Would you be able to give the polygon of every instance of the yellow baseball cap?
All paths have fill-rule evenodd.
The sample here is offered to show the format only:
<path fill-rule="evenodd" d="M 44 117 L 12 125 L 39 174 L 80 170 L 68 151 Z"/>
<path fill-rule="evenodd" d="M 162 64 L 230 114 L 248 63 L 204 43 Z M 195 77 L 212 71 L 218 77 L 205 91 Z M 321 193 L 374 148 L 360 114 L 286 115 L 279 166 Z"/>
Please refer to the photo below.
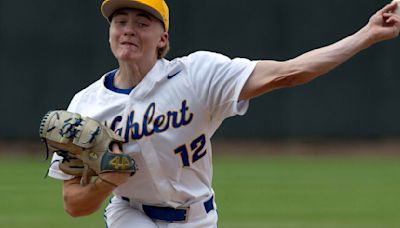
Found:
<path fill-rule="evenodd" d="M 101 6 L 101 11 L 103 16 L 108 20 L 117 9 L 126 8 L 134 8 L 143 10 L 151 14 L 162 21 L 164 26 L 164 30 L 168 32 L 169 26 L 169 8 L 164 0 L 104 0 Z"/>

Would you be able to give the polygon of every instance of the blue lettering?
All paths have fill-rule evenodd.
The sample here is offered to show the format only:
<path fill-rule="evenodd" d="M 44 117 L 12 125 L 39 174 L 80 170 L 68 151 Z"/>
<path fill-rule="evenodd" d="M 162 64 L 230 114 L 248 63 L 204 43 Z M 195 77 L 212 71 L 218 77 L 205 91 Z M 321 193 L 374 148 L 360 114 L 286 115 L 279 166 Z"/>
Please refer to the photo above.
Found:
<path fill-rule="evenodd" d="M 150 104 L 146 111 L 144 115 L 143 122 L 143 126 L 142 124 L 143 130 L 143 135 L 148 136 L 152 135 L 154 132 L 154 127 L 150 130 L 149 131 L 148 127 L 152 121 L 155 111 L 155 104 L 154 102 Z"/>
<path fill-rule="evenodd" d="M 170 111 L 167 113 L 169 121 L 171 117 L 172 119 L 172 124 L 173 128 L 179 128 L 181 125 L 181 123 L 178 123 L 177 120 L 178 118 L 177 117 L 178 113 L 175 111 Z"/>
<path fill-rule="evenodd" d="M 115 131 L 116 127 L 117 124 L 122 121 L 122 116 L 119 116 L 115 117 L 111 124 L 110 129 L 114 131 Z"/>
<path fill-rule="evenodd" d="M 165 131 L 169 129 L 170 127 L 175 129 L 187 125 L 192 122 L 193 118 L 193 113 L 190 112 L 186 100 L 183 100 L 180 111 L 168 111 L 167 113 L 156 115 L 156 106 L 155 102 L 151 103 L 147 108 L 144 114 L 143 119 L 141 123 L 135 121 L 135 111 L 132 111 L 128 114 L 125 127 L 125 132 L 124 137 L 126 143 L 131 139 L 136 140 L 140 139 L 145 136 L 150 136 L 156 133 L 160 133 Z M 122 116 L 118 116 L 113 119 L 111 126 L 111 129 L 115 131 L 115 129 L 122 120 Z M 122 136 L 123 129 L 119 129 L 115 132 L 117 132 Z"/>
<path fill-rule="evenodd" d="M 165 123 L 166 118 L 165 115 L 161 115 L 157 117 L 156 118 L 154 122 L 154 132 L 160 133 L 168 129 L 169 123 L 169 119 L 168 117 L 166 122 Z M 164 126 L 162 129 L 163 124 Z"/>
<path fill-rule="evenodd" d="M 186 125 L 190 123 L 192 121 L 193 117 L 193 113 L 189 113 L 189 115 L 187 119 L 186 118 L 186 114 L 188 113 L 186 113 L 189 109 L 189 107 L 187 107 L 186 101 L 185 99 L 182 103 L 182 107 L 180 111 L 181 111 L 182 118 L 181 122 L 182 120 L 182 125 Z"/>
<path fill-rule="evenodd" d="M 139 123 L 135 123 L 134 120 L 134 116 L 135 112 L 133 111 L 129 114 L 126 125 L 125 138 L 126 142 L 130 141 L 129 140 L 129 136 L 131 136 L 132 139 L 138 139 L 142 138 L 142 136 L 144 135 L 140 134 L 140 128 Z"/>

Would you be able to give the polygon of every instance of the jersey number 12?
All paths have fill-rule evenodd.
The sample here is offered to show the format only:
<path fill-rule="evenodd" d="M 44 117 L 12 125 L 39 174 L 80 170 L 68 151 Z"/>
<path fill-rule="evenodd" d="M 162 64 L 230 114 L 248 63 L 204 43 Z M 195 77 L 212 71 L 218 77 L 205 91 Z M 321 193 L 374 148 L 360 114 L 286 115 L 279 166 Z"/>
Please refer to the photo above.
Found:
<path fill-rule="evenodd" d="M 203 157 L 207 152 L 206 150 L 203 151 L 204 148 L 206 144 L 206 138 L 204 134 L 202 134 L 202 135 L 198 137 L 191 142 L 189 148 L 189 145 L 182 145 L 175 149 L 175 154 L 180 154 L 182 160 L 183 166 L 184 167 L 189 167 L 191 163 L 194 163 Z M 190 160 L 190 156 L 189 149 L 190 149 L 192 155 Z"/>

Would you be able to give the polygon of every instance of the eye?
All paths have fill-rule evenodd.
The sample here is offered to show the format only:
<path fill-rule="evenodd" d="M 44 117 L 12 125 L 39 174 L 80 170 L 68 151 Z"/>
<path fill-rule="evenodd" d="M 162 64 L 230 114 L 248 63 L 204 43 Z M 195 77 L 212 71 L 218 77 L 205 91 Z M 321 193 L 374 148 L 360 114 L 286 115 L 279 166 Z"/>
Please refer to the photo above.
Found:
<path fill-rule="evenodd" d="M 138 27 L 140 28 L 144 28 L 148 26 L 148 24 L 143 22 L 137 22 Z"/>
<path fill-rule="evenodd" d="M 116 20 L 116 23 L 122 25 L 126 24 L 127 21 L 123 19 L 118 19 L 120 20 Z"/>
<path fill-rule="evenodd" d="M 118 16 L 114 16 L 113 21 L 114 22 L 119 25 L 123 25 L 127 23 L 127 18 L 125 16 L 121 15 L 116 15 Z"/>

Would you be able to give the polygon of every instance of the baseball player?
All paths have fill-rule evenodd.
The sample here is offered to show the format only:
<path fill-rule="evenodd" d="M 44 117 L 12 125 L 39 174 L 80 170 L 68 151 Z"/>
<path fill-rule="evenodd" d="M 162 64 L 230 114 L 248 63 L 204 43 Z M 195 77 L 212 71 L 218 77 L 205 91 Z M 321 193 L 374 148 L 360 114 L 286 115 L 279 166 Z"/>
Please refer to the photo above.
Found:
<path fill-rule="evenodd" d="M 216 197 L 212 188 L 212 156 L 211 137 L 225 119 L 231 116 L 246 114 L 250 99 L 275 89 L 303 84 L 331 70 L 359 52 L 378 42 L 397 37 L 400 30 L 400 17 L 393 13 L 398 5 L 394 2 L 388 4 L 371 17 L 367 25 L 352 35 L 329 46 L 313 50 L 293 59 L 285 61 L 253 61 L 241 58 L 231 59 L 221 54 L 201 51 L 170 61 L 163 58 L 168 50 L 169 10 L 164 0 L 104 0 L 100 10 L 109 23 L 109 40 L 112 51 L 119 64 L 118 68 L 106 73 L 98 80 L 75 95 L 67 110 L 96 119 L 125 139 L 122 151 L 132 157 L 137 162 L 138 170 L 134 176 L 115 172 L 103 174 L 101 179 L 92 184 L 84 186 L 79 184 L 80 178 L 63 173 L 59 168 L 57 162 L 53 162 L 49 172 L 50 176 L 64 181 L 63 192 L 65 209 L 71 216 L 83 216 L 95 212 L 112 192 L 113 196 L 105 211 L 104 216 L 107 227 L 117 228 L 184 227 L 217 227 Z M 117 146 L 113 152 L 121 153 Z M 59 159 L 55 153 L 53 161 Z"/>

